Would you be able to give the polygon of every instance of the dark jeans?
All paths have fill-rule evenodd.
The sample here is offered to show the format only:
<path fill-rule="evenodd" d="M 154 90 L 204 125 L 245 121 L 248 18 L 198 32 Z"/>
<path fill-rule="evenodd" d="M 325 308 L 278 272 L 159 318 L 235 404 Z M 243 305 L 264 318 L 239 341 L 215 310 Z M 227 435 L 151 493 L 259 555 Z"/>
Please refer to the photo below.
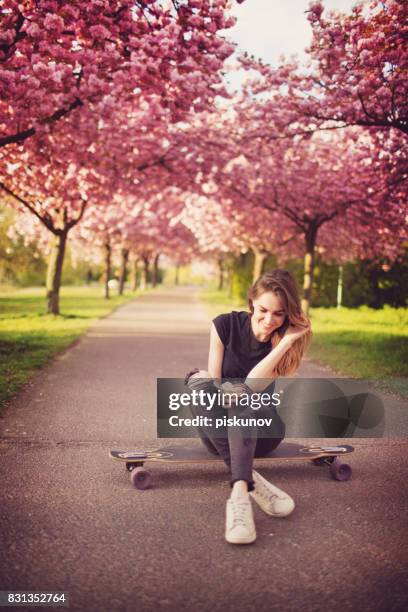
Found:
<path fill-rule="evenodd" d="M 214 429 L 210 427 L 199 427 L 198 429 L 202 442 L 211 453 L 220 455 L 231 472 L 231 487 L 237 480 L 243 480 L 247 482 L 249 492 L 255 488 L 252 477 L 253 457 L 262 457 L 276 448 L 284 438 L 284 425 L 280 418 L 275 411 L 278 424 L 279 437 L 270 437 L 264 438 L 258 437 L 257 428 L 252 426 L 248 427 L 227 427 L 227 437 L 218 437 L 214 435 Z M 210 414 L 214 418 L 239 414 L 232 408 L 228 409 L 216 404 L 209 413 L 205 405 L 194 406 L 190 407 L 193 416 L 206 416 Z M 198 378 L 186 377 L 186 385 L 192 390 L 203 391 L 216 394 L 218 390 L 213 381 L 207 374 L 206 378 Z M 245 416 L 249 416 L 247 410 Z M 203 376 L 207 373 L 202 372 Z"/>

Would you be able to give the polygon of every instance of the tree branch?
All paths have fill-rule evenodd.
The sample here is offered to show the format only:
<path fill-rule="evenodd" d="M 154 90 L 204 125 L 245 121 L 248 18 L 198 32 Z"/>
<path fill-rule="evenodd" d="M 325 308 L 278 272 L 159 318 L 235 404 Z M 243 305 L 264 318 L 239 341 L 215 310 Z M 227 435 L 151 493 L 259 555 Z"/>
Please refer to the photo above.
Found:
<path fill-rule="evenodd" d="M 4 190 L 8 194 L 20 203 L 39 219 L 40 222 L 50 231 L 55 235 L 60 235 L 60 230 L 56 229 L 49 214 L 46 212 L 43 217 L 36 210 L 29 202 L 18 195 L 8 188 L 4 183 L 0 181 L 0 188 Z"/>
<path fill-rule="evenodd" d="M 25 18 L 21 12 L 19 12 L 15 26 L 15 36 L 13 41 L 9 45 L 5 44 L 0 44 L 0 49 L 4 54 L 4 58 L 0 61 L 4 62 L 10 57 L 12 48 L 16 45 L 19 40 L 21 40 L 27 36 L 26 32 L 21 32 L 21 29 L 24 23 Z"/>
<path fill-rule="evenodd" d="M 36 134 L 36 129 L 33 127 L 18 133 L 0 138 L 0 148 L 10 144 L 23 142 L 28 138 Z M 75 101 L 70 104 L 68 108 L 60 109 L 52 114 L 51 116 L 40 121 L 45 124 L 49 124 L 54 122 L 67 115 L 74 109 L 83 105 L 82 101 L 78 98 L 76 98 Z"/>
<path fill-rule="evenodd" d="M 84 214 L 88 201 L 86 198 L 82 197 L 82 202 L 80 210 L 78 217 L 66 223 L 66 228 L 69 230 L 80 222 Z"/>

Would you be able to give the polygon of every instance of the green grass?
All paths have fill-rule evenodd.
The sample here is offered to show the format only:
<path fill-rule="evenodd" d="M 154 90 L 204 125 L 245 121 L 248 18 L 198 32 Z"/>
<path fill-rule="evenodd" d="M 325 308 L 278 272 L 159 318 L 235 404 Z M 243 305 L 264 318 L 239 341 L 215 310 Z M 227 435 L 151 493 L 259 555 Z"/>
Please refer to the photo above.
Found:
<path fill-rule="evenodd" d="M 356 309 L 315 308 L 311 310 L 311 317 L 313 333 L 313 340 L 308 354 L 314 361 L 331 367 L 336 373 L 348 375 L 351 377 L 377 380 L 381 386 L 408 398 L 408 309 L 386 307 L 376 310 L 363 306 Z M 213 291 L 203 291 L 199 297 L 206 303 L 211 316 L 233 309 L 246 309 L 246 305 L 227 298 L 226 293 Z"/>
<path fill-rule="evenodd" d="M 70 345 L 85 332 L 87 328 L 99 318 L 109 314 L 118 306 L 136 297 L 137 292 L 123 296 L 112 295 L 111 300 L 105 300 L 102 295 L 102 287 L 69 287 L 61 289 L 60 306 L 61 315 L 57 316 L 45 314 L 45 290 L 41 288 L 17 290 L 8 290 L 0 296 L 0 408 L 27 382 L 34 371 L 48 363 L 52 357 Z"/>

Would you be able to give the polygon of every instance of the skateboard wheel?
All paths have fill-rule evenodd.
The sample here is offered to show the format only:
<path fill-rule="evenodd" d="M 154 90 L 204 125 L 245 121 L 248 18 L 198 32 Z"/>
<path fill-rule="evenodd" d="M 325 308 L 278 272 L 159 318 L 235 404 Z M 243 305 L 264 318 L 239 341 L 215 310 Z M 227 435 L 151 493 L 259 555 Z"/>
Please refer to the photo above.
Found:
<path fill-rule="evenodd" d="M 151 485 L 151 475 L 147 470 L 142 467 L 137 467 L 130 472 L 130 478 L 132 483 L 137 489 L 142 490 L 149 488 Z"/>
<path fill-rule="evenodd" d="M 352 470 L 351 466 L 348 464 L 343 464 L 336 458 L 330 466 L 330 471 L 333 478 L 340 481 L 346 481 L 351 478 Z"/>

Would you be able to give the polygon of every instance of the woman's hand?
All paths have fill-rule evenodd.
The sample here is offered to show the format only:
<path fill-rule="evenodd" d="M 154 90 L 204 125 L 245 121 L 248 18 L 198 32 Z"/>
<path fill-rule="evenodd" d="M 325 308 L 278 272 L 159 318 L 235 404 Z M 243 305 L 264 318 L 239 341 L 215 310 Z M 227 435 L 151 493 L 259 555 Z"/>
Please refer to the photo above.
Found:
<path fill-rule="evenodd" d="M 290 325 L 286 331 L 283 339 L 290 344 L 292 344 L 311 330 L 310 323 L 306 322 L 303 326 L 296 326 Z"/>

